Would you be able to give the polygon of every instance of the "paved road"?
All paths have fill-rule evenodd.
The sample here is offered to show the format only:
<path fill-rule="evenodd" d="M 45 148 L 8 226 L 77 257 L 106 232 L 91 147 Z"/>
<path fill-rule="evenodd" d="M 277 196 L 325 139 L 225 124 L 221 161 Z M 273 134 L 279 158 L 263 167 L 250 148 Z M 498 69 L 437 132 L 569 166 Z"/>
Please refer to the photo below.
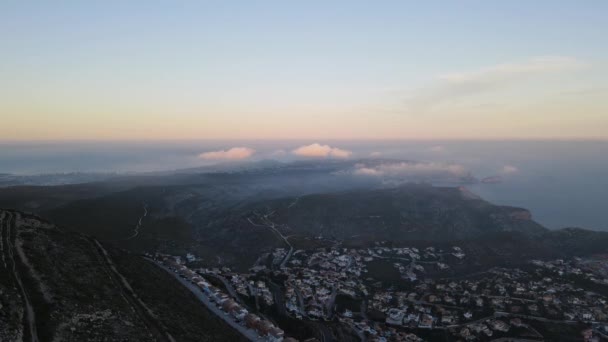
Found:
<path fill-rule="evenodd" d="M 259 298 L 257 289 L 252 286 L 251 284 L 247 283 L 247 284 L 249 291 L 254 298 L 255 302 L 256 310 L 260 311 Z"/>
<path fill-rule="evenodd" d="M 285 316 L 287 316 L 287 313 L 285 305 L 285 301 L 282 289 L 279 285 L 271 281 L 269 281 L 269 286 L 274 296 L 275 304 L 278 311 L 280 315 Z"/>
<path fill-rule="evenodd" d="M 367 315 L 367 300 L 365 299 L 361 302 L 360 311 L 361 315 L 364 320 L 369 320 L 368 316 Z"/>
<path fill-rule="evenodd" d="M 288 246 L 289 250 L 287 254 L 280 264 L 280 268 L 284 268 L 286 263 L 288 262 L 292 255 L 294 251 L 294 249 L 290 242 L 288 241 L 288 237 L 284 236 L 277 228 L 276 230 L 276 224 L 267 218 L 275 212 L 272 212 L 262 216 L 262 222 L 265 224 L 257 224 L 253 222 L 249 217 L 248 220 L 252 225 L 266 227 L 270 229 L 278 235 Z M 255 214 L 260 216 L 257 213 Z"/>
<path fill-rule="evenodd" d="M 280 268 L 285 268 L 286 263 L 288 262 L 292 255 L 294 251 L 293 245 L 292 247 L 291 244 L 289 244 L 290 248 L 288 253 L 281 263 L 280 266 Z M 286 239 L 285 239 L 286 241 L 288 240 Z"/>
<path fill-rule="evenodd" d="M 301 314 L 305 317 L 308 317 L 308 315 L 305 309 L 305 307 L 302 293 L 301 292 L 297 286 L 294 286 L 294 288 L 296 295 L 298 299 L 298 302 Z"/>
<path fill-rule="evenodd" d="M 321 342 L 333 342 L 334 340 L 333 335 L 330 328 L 324 324 L 320 323 L 317 323 L 316 326 L 319 331 L 321 335 Z"/>
<path fill-rule="evenodd" d="M 226 278 L 218 274 L 214 274 L 208 273 L 207 276 L 216 278 L 222 282 L 227 290 L 230 296 L 234 298 L 237 302 L 243 304 L 241 299 L 232 285 Z"/>
<path fill-rule="evenodd" d="M 532 340 L 533 339 L 515 338 L 510 337 L 506 338 L 502 337 L 504 338 L 500 338 L 492 340 L 494 342 L 537 342 L 540 340 L 536 339 Z"/>
<path fill-rule="evenodd" d="M 294 201 L 287 206 L 288 209 L 291 208 L 297 204 L 300 198 L 300 196 L 299 196 L 297 197 L 296 197 Z"/>
<path fill-rule="evenodd" d="M 265 217 L 265 219 L 269 222 L 270 226 L 269 227 L 275 231 L 284 241 L 289 247 L 289 251 L 280 264 L 279 268 L 284 268 L 286 264 L 289 260 L 293 254 L 294 250 L 294 248 L 288 240 L 288 237 L 284 236 L 280 231 L 275 228 L 275 224 L 270 221 Z"/>
<path fill-rule="evenodd" d="M 203 292 L 200 288 L 180 276 L 165 266 L 151 259 L 146 259 L 166 271 L 178 280 L 178 281 L 192 292 L 208 309 L 226 322 L 233 328 L 238 331 L 244 336 L 251 341 L 263 341 L 265 340 L 256 333 L 253 329 L 249 329 L 232 319 L 233 318 L 216 306 Z"/>
<path fill-rule="evenodd" d="M 327 315 L 330 320 L 333 318 L 335 303 L 336 298 L 337 294 L 337 287 L 335 286 L 332 288 L 332 292 L 328 301 L 326 305 Z"/>
<path fill-rule="evenodd" d="M 544 322 L 554 323 L 561 324 L 580 324 L 578 323 L 594 324 L 601 323 L 597 321 L 583 320 L 558 320 L 550 319 L 543 317 L 526 315 L 520 314 L 516 314 L 505 312 L 495 312 L 494 315 L 496 317 L 516 317 L 530 320 L 534 320 Z"/>

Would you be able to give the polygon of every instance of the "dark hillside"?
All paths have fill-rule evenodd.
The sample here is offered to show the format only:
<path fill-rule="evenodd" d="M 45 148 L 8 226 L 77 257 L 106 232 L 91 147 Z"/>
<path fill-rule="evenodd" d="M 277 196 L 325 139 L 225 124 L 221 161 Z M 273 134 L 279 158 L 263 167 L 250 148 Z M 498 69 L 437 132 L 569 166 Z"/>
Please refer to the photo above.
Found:
<path fill-rule="evenodd" d="M 0 341 L 30 340 L 34 337 L 41 341 L 196 341 L 237 340 L 241 338 L 218 320 L 170 275 L 155 270 L 155 266 L 144 259 L 103 245 L 96 240 L 81 234 L 66 232 L 34 216 L 11 210 L 0 210 L 0 223 L 2 242 L 0 246 L 1 257 L 0 269 Z"/>

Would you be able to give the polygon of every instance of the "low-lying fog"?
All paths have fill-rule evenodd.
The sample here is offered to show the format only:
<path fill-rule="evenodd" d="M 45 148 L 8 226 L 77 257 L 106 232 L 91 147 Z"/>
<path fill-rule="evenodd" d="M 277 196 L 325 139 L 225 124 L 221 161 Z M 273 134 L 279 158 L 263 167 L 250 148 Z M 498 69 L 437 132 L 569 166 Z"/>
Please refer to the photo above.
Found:
<path fill-rule="evenodd" d="M 608 189 L 606 178 L 608 171 L 608 142 L 590 141 L 436 141 L 239 141 L 191 141 L 186 142 L 52 142 L 38 143 L 8 142 L 0 143 L 0 173 L 23 175 L 66 173 L 144 172 L 181 169 L 218 164 L 245 163 L 269 159 L 285 162 L 305 159 L 354 160 L 365 158 L 384 158 L 408 160 L 418 162 L 405 165 L 360 165 L 353 171 L 364 177 L 386 177 L 400 173 L 419 174 L 442 171 L 458 175 L 470 172 L 480 183 L 466 185 L 474 192 L 493 203 L 521 206 L 531 210 L 536 220 L 550 228 L 577 226 L 608 231 L 608 220 L 606 216 Z M 94 180 L 97 178 L 72 175 L 78 181 Z"/>

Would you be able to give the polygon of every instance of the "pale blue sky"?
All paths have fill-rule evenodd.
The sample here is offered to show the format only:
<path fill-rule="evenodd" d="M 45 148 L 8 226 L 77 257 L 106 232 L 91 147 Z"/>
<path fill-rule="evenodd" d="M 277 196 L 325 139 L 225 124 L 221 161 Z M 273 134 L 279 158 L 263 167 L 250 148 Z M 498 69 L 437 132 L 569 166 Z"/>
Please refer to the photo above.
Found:
<path fill-rule="evenodd" d="M 175 2 L 137 1 L 123 2 L 47 1 L 41 2 L 5 1 L 0 4 L 0 110 L 10 124 L 0 128 L 0 135 L 8 139 L 241 138 L 424 138 L 547 137 L 608 138 L 608 132 L 597 127 L 608 123 L 607 105 L 608 49 L 608 1 L 219 1 Z"/>

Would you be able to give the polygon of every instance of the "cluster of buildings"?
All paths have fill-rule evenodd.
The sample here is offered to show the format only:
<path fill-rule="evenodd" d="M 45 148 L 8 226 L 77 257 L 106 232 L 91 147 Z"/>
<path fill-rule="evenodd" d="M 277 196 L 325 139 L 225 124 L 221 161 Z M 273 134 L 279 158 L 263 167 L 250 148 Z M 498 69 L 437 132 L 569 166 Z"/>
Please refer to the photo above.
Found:
<path fill-rule="evenodd" d="M 489 338 L 501 333 L 507 333 L 512 327 L 523 327 L 530 328 L 518 318 L 513 318 L 507 324 L 506 320 L 498 319 L 489 319 L 469 324 L 457 330 L 453 330 L 453 335 L 464 338 L 465 340 L 469 341 L 486 338 Z M 535 336 L 541 338 L 543 336 Z"/>
<path fill-rule="evenodd" d="M 284 332 L 269 321 L 261 318 L 257 315 L 250 313 L 244 317 L 244 321 L 247 327 L 256 331 L 257 331 L 260 336 L 265 336 L 269 342 L 279 342 L 283 341 L 284 336 Z"/>
<path fill-rule="evenodd" d="M 602 257 L 588 258 L 574 258 L 570 260 L 566 260 L 560 259 L 548 261 L 534 260 L 530 262 L 534 265 L 548 270 L 559 276 L 570 275 L 580 276 L 597 284 L 608 285 L 608 257 L 600 256 Z"/>
<path fill-rule="evenodd" d="M 265 281 L 261 280 L 254 281 L 250 279 L 248 287 L 250 290 L 252 296 L 256 296 L 261 299 L 266 306 L 270 306 L 274 305 L 274 299 L 273 295 L 267 285 Z"/>
<path fill-rule="evenodd" d="M 518 269 L 495 268 L 488 271 L 485 276 L 475 279 L 455 281 L 428 279 L 420 282 L 409 291 L 397 291 L 386 289 L 376 291 L 369 300 L 369 307 L 384 314 L 386 324 L 409 328 L 448 329 L 456 336 L 470 340 L 509 332 L 512 325 L 522 330 L 529 327 L 521 321 L 532 320 L 548 320 L 570 324 L 581 322 L 604 327 L 608 321 L 608 306 L 607 298 L 600 294 L 584 290 L 569 280 L 559 277 L 549 277 L 546 271 L 547 268 L 557 276 L 560 272 L 570 272 L 574 274 L 585 274 L 572 267 L 562 267 L 563 262 L 545 262 L 533 261 L 534 265 L 544 268 L 525 271 Z"/>
<path fill-rule="evenodd" d="M 269 321 L 251 313 L 245 308 L 223 291 L 209 283 L 205 278 L 185 265 L 182 261 L 180 257 L 175 257 L 163 255 L 158 255 L 157 260 L 183 278 L 200 288 L 210 301 L 215 302 L 218 308 L 219 308 L 232 319 L 248 328 L 253 330 L 266 341 L 271 342 L 281 342 L 284 338 L 284 331 Z"/>
<path fill-rule="evenodd" d="M 435 294 L 422 295 L 416 292 L 407 292 L 379 291 L 372 296 L 369 302 L 369 307 L 374 310 L 384 315 L 386 324 L 411 328 L 419 328 L 426 329 L 443 328 L 457 325 L 464 321 L 470 321 L 473 317 L 473 313 L 469 310 L 458 308 L 454 309 L 454 305 L 458 305 L 450 298 L 447 298 L 451 303 L 445 306 L 435 304 L 437 297 Z M 430 298 L 431 302 L 425 300 L 425 296 Z"/>
<path fill-rule="evenodd" d="M 340 249 L 332 249 L 328 251 L 296 252 L 290 263 L 290 267 L 277 271 L 287 279 L 284 283 L 285 291 L 285 304 L 287 311 L 297 318 L 307 317 L 309 319 L 330 319 L 333 315 L 334 303 L 337 295 L 343 295 L 354 297 L 360 294 L 367 295 L 368 291 L 366 287 L 362 282 L 362 276 L 367 272 L 363 258 L 356 250 Z"/>
<path fill-rule="evenodd" d="M 531 319 L 547 319 L 566 322 L 581 322 L 600 325 L 608 321 L 608 308 L 606 298 L 598 293 L 586 291 L 560 276 L 568 274 L 578 274 L 598 283 L 603 283 L 604 279 L 580 266 L 580 259 L 576 265 L 557 260 L 549 262 L 533 261 L 534 265 L 555 273 L 555 277 L 533 270 L 495 268 L 488 271 L 481 278 L 457 280 L 438 280 L 407 277 L 410 282 L 410 291 L 399 291 L 392 289 L 373 289 L 365 279 L 367 271 L 366 263 L 378 259 L 386 259 L 402 272 L 424 273 L 424 268 L 419 263 L 434 263 L 441 269 L 450 268 L 445 256 L 450 255 L 451 260 L 461 260 L 467 256 L 459 246 L 446 251 L 430 247 L 426 249 L 378 247 L 360 250 L 334 249 L 327 251 L 300 254 L 286 274 L 288 279 L 285 283 L 286 307 L 299 318 L 330 318 L 331 310 L 323 311 L 330 289 L 338 288 L 353 298 L 367 298 L 368 309 L 382 312 L 384 319 L 384 324 L 354 315 L 352 311 L 346 310 L 338 316 L 340 320 L 350 325 L 358 331 L 369 336 L 384 337 L 391 334 L 387 329 L 393 327 L 420 329 L 445 329 L 458 338 L 472 340 L 494 336 L 507 336 L 514 326 L 518 332 L 531 329 L 524 321 Z M 354 267 L 351 274 L 349 267 Z"/>
<path fill-rule="evenodd" d="M 275 265 L 279 265 L 286 256 L 288 252 L 285 248 L 277 248 L 272 252 L 271 257 L 272 255 L 272 264 Z"/>
<path fill-rule="evenodd" d="M 582 289 L 575 281 L 576 277 L 602 285 L 608 285 L 608 259 L 591 261 L 582 259 L 543 261 L 533 260 L 524 268 L 492 268 L 469 278 L 433 277 L 440 271 L 462 266 L 467 261 L 465 251 L 457 245 L 443 250 L 439 248 L 388 247 L 379 245 L 368 248 L 354 249 L 333 247 L 311 250 L 298 250 L 294 252 L 279 248 L 268 254 L 268 263 L 285 265 L 279 268 L 256 267 L 248 273 L 235 273 L 227 269 L 200 269 L 201 274 L 212 273 L 227 280 L 238 296 L 252 297 L 267 306 L 279 305 L 279 311 L 301 320 L 327 320 L 338 321 L 350 327 L 363 339 L 374 341 L 421 341 L 420 331 L 445 333 L 457 340 L 473 341 L 524 336 L 543 338 L 529 323 L 547 321 L 569 324 L 583 323 L 593 327 L 589 336 L 608 333 L 608 298 L 601 294 Z M 198 274 L 190 270 L 177 260 L 167 257 L 164 263 L 196 284 L 226 312 L 244 325 L 270 340 L 281 341 L 284 332 L 269 321 L 250 313 L 234 300 L 207 282 Z M 389 284 L 374 278 L 370 264 L 376 266 L 383 263 L 398 270 L 401 278 Z M 350 298 L 358 307 L 336 311 L 337 296 Z"/>
<path fill-rule="evenodd" d="M 370 261 L 376 258 L 393 260 L 393 267 L 400 273 L 401 278 L 413 282 L 417 281 L 421 276 L 426 273 L 425 265 L 433 267 L 437 270 L 442 271 L 451 268 L 446 260 L 450 258 L 454 258 L 458 260 L 462 260 L 467 256 L 459 246 L 453 246 L 451 250 L 445 251 L 439 248 L 431 247 L 420 249 L 413 247 L 406 247 L 396 248 L 382 247 L 370 248 L 364 251 L 367 255 L 366 260 Z"/>
<path fill-rule="evenodd" d="M 230 268 L 224 267 L 221 269 L 215 268 L 211 269 L 203 268 L 198 269 L 197 271 L 202 274 L 214 275 L 228 278 L 231 285 L 237 294 L 246 297 L 250 297 L 258 299 L 266 306 L 270 306 L 274 305 L 274 297 L 267 284 L 264 280 L 256 279 L 255 274 L 250 273 L 244 274 L 235 273 L 230 270 Z"/>
<path fill-rule="evenodd" d="M 458 246 L 454 246 L 448 250 L 444 250 L 440 248 L 431 246 L 421 249 L 414 247 L 395 247 L 377 246 L 359 250 L 358 253 L 365 256 L 365 261 L 371 261 L 375 258 L 394 259 L 400 259 L 411 262 L 420 261 L 426 263 L 440 263 L 446 268 L 450 267 L 445 263 L 440 262 L 448 257 L 452 257 L 460 260 L 464 259 L 466 255 L 462 248 Z"/>

